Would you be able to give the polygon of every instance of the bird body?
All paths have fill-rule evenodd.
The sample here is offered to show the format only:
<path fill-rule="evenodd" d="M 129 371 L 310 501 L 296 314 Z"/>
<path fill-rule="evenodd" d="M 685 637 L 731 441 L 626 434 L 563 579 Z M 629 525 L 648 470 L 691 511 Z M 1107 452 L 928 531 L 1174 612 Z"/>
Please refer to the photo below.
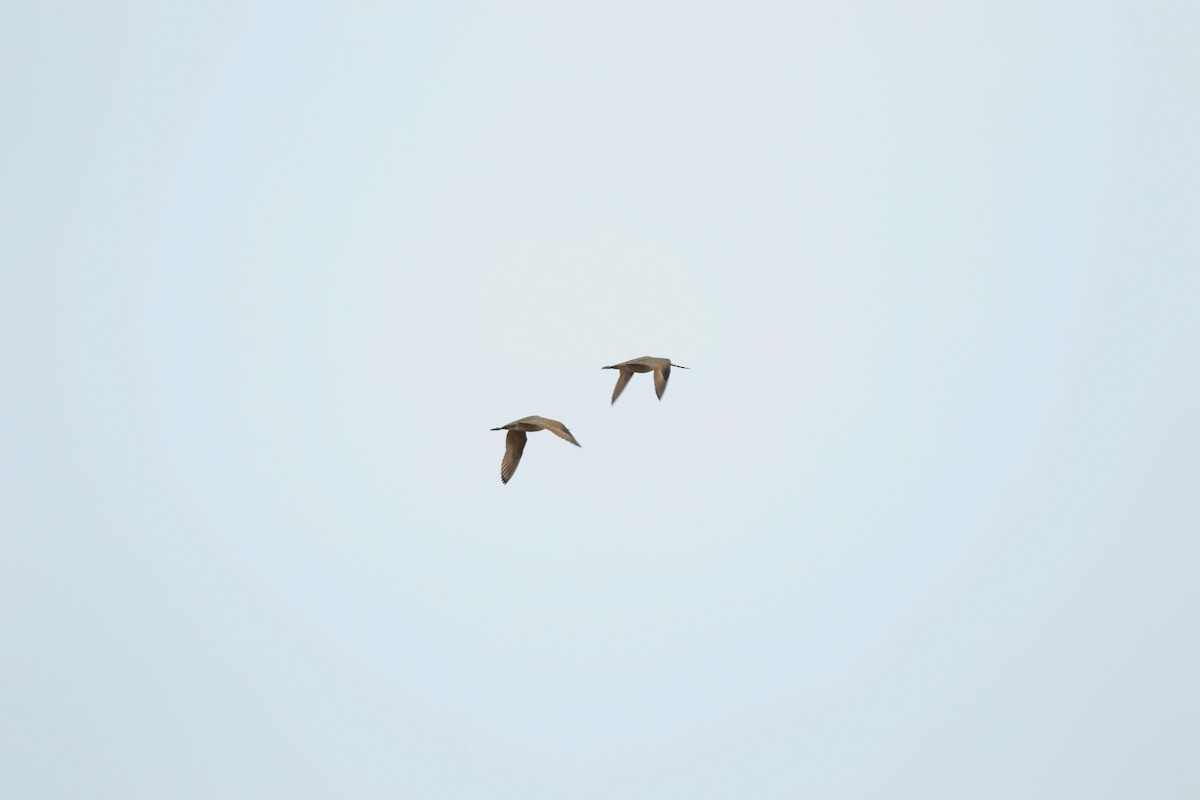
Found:
<path fill-rule="evenodd" d="M 614 369 L 619 370 L 619 376 L 612 395 L 611 403 L 614 403 L 623 391 L 633 374 L 637 373 L 654 372 L 654 380 L 656 395 L 660 401 L 666 388 L 672 366 L 684 369 L 690 368 L 670 362 L 669 358 L 645 356 L 612 365 L 603 367 L 603 369 Z"/>
<path fill-rule="evenodd" d="M 501 481 L 506 484 L 515 472 L 524 451 L 528 432 L 547 430 L 577 446 L 581 446 L 566 426 L 559 421 L 534 415 L 523 418 L 491 430 L 507 430 L 505 453 L 501 465 Z"/>

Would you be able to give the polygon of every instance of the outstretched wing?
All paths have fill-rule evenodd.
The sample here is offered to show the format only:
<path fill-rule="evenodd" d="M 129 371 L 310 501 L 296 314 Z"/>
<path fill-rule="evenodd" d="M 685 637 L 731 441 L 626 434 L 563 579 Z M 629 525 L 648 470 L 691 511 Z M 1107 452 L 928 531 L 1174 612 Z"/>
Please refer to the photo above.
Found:
<path fill-rule="evenodd" d="M 658 399 L 661 399 L 666 389 L 668 380 L 670 375 L 671 367 L 668 363 L 655 369 L 654 374 L 655 389 Z"/>
<path fill-rule="evenodd" d="M 615 403 L 616 399 L 621 395 L 632 376 L 633 372 L 621 369 L 612 396 L 611 403 Z"/>
<path fill-rule="evenodd" d="M 551 432 L 577 446 L 581 446 L 564 424 L 556 420 L 545 418 L 538 418 L 542 428 Z"/>
<path fill-rule="evenodd" d="M 524 431 L 509 430 L 506 437 L 506 448 L 501 467 L 501 477 L 502 483 L 506 484 L 514 473 L 521 459 L 527 440 L 527 435 Z"/>

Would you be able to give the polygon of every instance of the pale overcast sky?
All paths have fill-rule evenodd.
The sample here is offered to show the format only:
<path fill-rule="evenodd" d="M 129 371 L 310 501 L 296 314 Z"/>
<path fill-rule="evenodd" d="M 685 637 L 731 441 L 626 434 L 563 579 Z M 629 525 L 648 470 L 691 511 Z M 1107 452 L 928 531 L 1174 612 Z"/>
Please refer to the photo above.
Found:
<path fill-rule="evenodd" d="M 0 32 L 0 788 L 3 798 L 948 798 L 1194 798 L 1200 795 L 1200 347 L 1200 7 L 1193 3 L 814 4 L 778 3 L 49 3 L 9 7 Z M 487 429 L 533 413 L 565 421 L 583 448 L 535 432 L 509 485 L 498 480 L 505 435 Z M 610 407 L 614 374 L 599 367 L 645 354 L 681 362 L 661 403 L 643 375 Z"/>

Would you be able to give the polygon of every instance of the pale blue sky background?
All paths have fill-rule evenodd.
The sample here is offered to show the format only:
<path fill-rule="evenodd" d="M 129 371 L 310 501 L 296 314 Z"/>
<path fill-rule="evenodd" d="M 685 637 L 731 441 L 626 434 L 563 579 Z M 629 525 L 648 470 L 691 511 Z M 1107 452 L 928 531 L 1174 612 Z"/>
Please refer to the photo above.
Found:
<path fill-rule="evenodd" d="M 826 4 L 250 3 L 19 3 L 0 27 L 0 794 L 6 798 L 1192 798 L 1200 796 L 1199 500 L 1200 468 L 1200 7 L 1193 3 Z M 504 435 L 486 429 L 531 413 L 563 419 L 584 448 L 536 433 L 511 484 L 498 481 Z M 610 363 L 646 353 L 685 363 L 661 404 L 642 375 L 612 408 Z"/>

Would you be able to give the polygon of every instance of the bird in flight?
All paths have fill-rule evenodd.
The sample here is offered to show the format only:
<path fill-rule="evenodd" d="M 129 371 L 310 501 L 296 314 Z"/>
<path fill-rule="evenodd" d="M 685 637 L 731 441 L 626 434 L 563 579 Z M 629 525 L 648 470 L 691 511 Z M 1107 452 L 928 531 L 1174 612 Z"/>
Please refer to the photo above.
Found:
<path fill-rule="evenodd" d="M 526 444 L 527 432 L 547 430 L 577 446 L 581 446 L 566 426 L 561 422 L 535 415 L 526 417 L 491 430 L 507 430 L 505 453 L 501 465 L 501 481 L 505 484 L 510 480 L 520 461 Z"/>
<path fill-rule="evenodd" d="M 672 366 L 684 369 L 690 368 L 670 362 L 670 358 L 661 358 L 645 356 L 612 365 L 603 367 L 603 369 L 614 369 L 619 370 L 619 376 L 612 395 L 611 403 L 614 403 L 621 394 L 634 373 L 654 372 L 654 381 L 656 394 L 660 401 L 666 389 Z"/>

